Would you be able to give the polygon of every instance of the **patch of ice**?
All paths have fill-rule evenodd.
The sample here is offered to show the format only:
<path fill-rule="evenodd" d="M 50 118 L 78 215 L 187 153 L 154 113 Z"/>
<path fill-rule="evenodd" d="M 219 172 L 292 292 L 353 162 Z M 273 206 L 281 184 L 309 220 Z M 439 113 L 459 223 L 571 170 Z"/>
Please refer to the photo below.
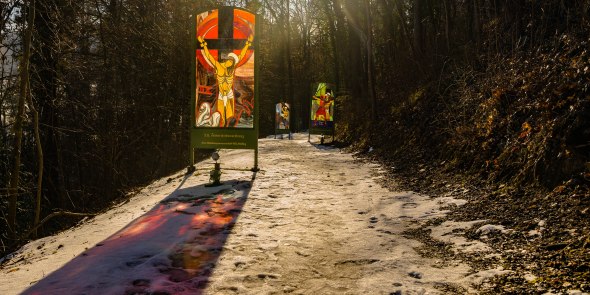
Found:
<path fill-rule="evenodd" d="M 531 230 L 526 234 L 531 237 L 537 236 L 541 236 L 541 230 Z"/>
<path fill-rule="evenodd" d="M 480 271 L 476 273 L 470 275 L 464 278 L 464 281 L 471 283 L 473 285 L 479 285 L 495 276 L 506 274 L 512 272 L 508 270 L 504 270 L 502 267 L 498 267 L 498 268 Z"/>
<path fill-rule="evenodd" d="M 524 276 L 523 276 L 526 281 L 530 283 L 531 282 L 532 282 L 537 279 L 537 276 L 534 275 L 530 273 L 525 273 Z"/>
<path fill-rule="evenodd" d="M 476 233 L 480 235 L 488 235 L 494 233 L 500 232 L 501 233 L 505 233 L 508 231 L 503 227 L 505 226 L 497 225 L 487 224 L 480 227 L 476 230 Z"/>
<path fill-rule="evenodd" d="M 448 196 L 444 197 L 437 198 L 437 203 L 441 206 L 443 206 L 453 204 L 459 206 L 465 205 L 468 201 L 463 199 L 458 199 Z"/>
<path fill-rule="evenodd" d="M 467 229 L 477 224 L 484 222 L 484 220 L 476 220 L 474 221 L 464 222 L 446 221 L 439 225 L 430 227 L 431 231 L 431 238 L 447 243 L 452 243 L 456 252 L 488 252 L 492 250 L 485 244 L 479 241 L 469 241 L 463 236 L 463 232 Z"/>

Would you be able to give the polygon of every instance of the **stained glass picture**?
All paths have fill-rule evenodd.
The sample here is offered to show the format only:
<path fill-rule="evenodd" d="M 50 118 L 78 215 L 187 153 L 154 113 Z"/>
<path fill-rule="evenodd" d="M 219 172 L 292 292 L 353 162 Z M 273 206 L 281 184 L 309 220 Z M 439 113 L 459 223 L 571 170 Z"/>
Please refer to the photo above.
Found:
<path fill-rule="evenodd" d="M 275 112 L 275 129 L 278 130 L 289 130 L 290 128 L 289 123 L 290 125 L 290 107 L 288 103 L 281 102 L 276 105 Z"/>
<path fill-rule="evenodd" d="M 332 129 L 334 126 L 334 110 L 335 94 L 334 88 L 331 84 L 325 83 L 317 83 L 317 85 L 311 99 L 311 128 L 321 128 Z"/>
<path fill-rule="evenodd" d="M 254 68 L 255 52 L 254 44 L 255 34 L 255 16 L 249 12 L 233 8 L 227 7 L 222 9 L 207 11 L 196 16 L 196 37 L 197 41 L 196 58 L 196 82 L 195 127 L 224 128 L 253 128 L 254 124 L 255 90 Z"/>

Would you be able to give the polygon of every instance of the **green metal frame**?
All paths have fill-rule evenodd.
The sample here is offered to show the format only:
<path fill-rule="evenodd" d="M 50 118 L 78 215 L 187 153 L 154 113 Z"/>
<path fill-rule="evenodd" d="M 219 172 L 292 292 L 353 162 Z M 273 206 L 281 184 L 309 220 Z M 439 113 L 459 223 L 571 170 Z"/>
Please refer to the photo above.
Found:
<path fill-rule="evenodd" d="M 195 157 L 195 149 L 254 149 L 254 164 L 253 171 L 258 171 L 258 148 L 259 126 L 259 80 L 258 76 L 259 66 L 259 58 L 257 54 L 260 36 L 260 24 L 259 15 L 250 11 L 236 7 L 229 7 L 232 9 L 238 9 L 253 14 L 255 18 L 254 41 L 254 103 L 254 115 L 253 128 L 231 128 L 195 127 L 196 116 L 195 112 L 196 106 L 196 68 L 197 64 L 196 51 L 199 47 L 196 37 L 196 14 L 191 17 L 191 34 L 193 41 L 191 60 L 192 64 L 191 69 L 191 100 L 190 104 L 191 108 L 191 118 L 189 130 L 190 137 L 189 148 L 189 169 L 194 171 Z M 221 7 L 205 10 L 199 13 L 222 8 Z"/>

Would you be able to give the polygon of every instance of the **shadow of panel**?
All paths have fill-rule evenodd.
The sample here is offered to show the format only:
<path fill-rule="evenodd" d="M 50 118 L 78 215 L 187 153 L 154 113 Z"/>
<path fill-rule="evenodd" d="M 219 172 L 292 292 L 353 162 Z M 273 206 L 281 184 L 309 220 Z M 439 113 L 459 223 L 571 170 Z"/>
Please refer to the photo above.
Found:
<path fill-rule="evenodd" d="M 115 234 L 79 255 L 61 268 L 47 276 L 26 290 L 23 294 L 165 294 L 201 294 L 206 286 L 232 228 L 243 208 L 253 183 L 255 174 L 251 181 L 235 180 L 225 182 L 222 186 L 212 187 L 199 186 L 178 189 L 145 214 L 132 222 Z"/>

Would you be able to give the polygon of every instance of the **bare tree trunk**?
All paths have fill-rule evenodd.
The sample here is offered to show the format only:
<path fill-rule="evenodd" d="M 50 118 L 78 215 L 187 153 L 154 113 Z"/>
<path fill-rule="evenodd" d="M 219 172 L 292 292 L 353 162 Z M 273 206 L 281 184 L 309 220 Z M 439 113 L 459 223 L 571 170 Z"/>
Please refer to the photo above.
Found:
<path fill-rule="evenodd" d="M 286 47 L 287 69 L 287 84 L 288 82 L 287 94 L 288 98 L 287 99 L 291 107 L 292 118 L 296 118 L 300 115 L 292 111 L 296 110 L 295 103 L 293 95 L 293 68 L 291 56 L 291 33 L 290 10 L 290 0 L 286 0 L 286 36 L 287 40 Z M 294 124 L 295 132 L 299 131 L 300 126 L 296 123 Z"/>
<path fill-rule="evenodd" d="M 32 41 L 36 49 L 35 54 L 31 56 L 32 67 L 35 71 L 35 75 L 31 75 L 31 91 L 40 111 L 40 117 L 41 137 L 44 149 L 44 166 L 46 170 L 43 181 L 45 188 L 44 195 L 54 207 L 66 208 L 66 190 L 62 180 L 66 172 L 59 160 L 62 152 L 58 134 L 63 115 L 59 112 L 62 110 L 64 100 L 58 89 L 63 73 L 59 63 L 63 59 L 64 55 L 60 53 L 60 35 L 64 33 L 66 22 L 63 18 L 67 5 L 66 0 L 36 0 L 35 28 L 36 36 Z"/>
<path fill-rule="evenodd" d="M 330 42 L 332 47 L 332 51 L 334 60 L 334 67 L 333 71 L 335 86 L 336 84 L 336 89 L 340 89 L 340 64 L 339 60 L 340 56 L 337 44 L 337 39 L 335 19 L 335 11 L 336 7 L 333 6 L 338 5 L 334 2 L 331 9 L 328 2 L 328 1 L 322 1 L 327 14 L 329 24 L 328 27 L 330 34 Z"/>
<path fill-rule="evenodd" d="M 37 182 L 37 189 L 35 207 L 34 227 L 39 224 L 41 209 L 42 182 L 43 178 L 43 169 L 44 171 L 43 160 L 44 160 L 39 128 L 39 114 L 35 107 L 31 96 L 30 85 L 30 80 L 27 76 L 26 82 L 27 90 L 27 102 L 30 110 L 33 114 L 33 119 L 35 139 L 37 150 L 38 171 Z M 29 45 L 29 52 L 30 50 L 30 42 L 32 27 L 33 22 L 34 24 L 35 10 L 35 0 L 30 0 L 30 6 L 28 20 L 30 27 L 28 28 L 26 41 Z M 32 234 L 37 235 L 37 228 L 36 226 Z"/>
<path fill-rule="evenodd" d="M 386 0 L 381 1 L 377 1 L 381 7 L 382 13 L 381 18 L 383 22 L 384 31 L 387 35 L 381 36 L 387 40 L 383 53 L 385 57 L 386 63 L 382 64 L 381 67 L 376 71 L 382 71 L 385 67 L 389 67 L 393 65 L 396 59 L 397 49 L 396 39 L 398 39 L 400 34 L 394 23 L 393 14 L 396 11 L 393 7 L 392 1 Z"/>
<path fill-rule="evenodd" d="M 20 171 L 23 130 L 24 110 L 26 97 L 29 93 L 29 61 L 31 53 L 31 41 L 35 9 L 34 7 L 35 3 L 34 0 L 30 0 L 28 8 L 27 25 L 25 29 L 23 41 L 23 54 L 20 69 L 20 90 L 17 115 L 15 119 L 14 131 L 15 135 L 15 140 L 13 154 L 14 164 L 10 180 L 9 195 L 10 195 L 9 202 L 8 223 L 11 236 L 16 239 L 16 215 L 18 198 L 19 192 L 18 193 Z"/>
<path fill-rule="evenodd" d="M 405 11 L 403 6 L 402 1 L 395 1 L 396 10 L 399 18 L 402 30 L 403 38 L 406 42 L 408 45 L 409 49 L 413 52 L 414 52 L 414 45 L 410 37 L 410 34 L 407 21 L 406 18 L 406 11 Z"/>
<path fill-rule="evenodd" d="M 445 16 L 445 43 L 447 55 L 451 50 L 450 42 L 451 22 L 451 9 L 450 5 L 451 5 L 450 1 L 446 0 L 443 1 Z"/>
<path fill-rule="evenodd" d="M 376 123 L 377 114 L 376 113 L 377 104 L 376 99 L 376 95 L 374 79 L 374 67 L 373 48 L 373 44 L 372 21 L 370 9 L 370 1 L 365 1 L 364 4 L 366 27 L 366 43 L 367 65 L 367 76 L 368 88 L 369 100 L 371 108 L 371 119 L 373 123 Z"/>
<path fill-rule="evenodd" d="M 30 85 L 30 80 L 28 75 L 26 80 L 27 96 L 27 103 L 31 113 L 33 114 L 33 119 L 35 139 L 37 150 L 38 171 L 37 182 L 37 189 L 35 205 L 34 227 L 33 235 L 37 237 L 37 230 L 40 218 L 41 208 L 42 185 L 44 165 L 43 164 L 43 152 L 40 135 L 39 126 L 39 115 L 35 107 L 31 96 Z M 29 26 L 27 33 L 26 41 L 29 45 L 29 52 L 30 50 L 31 35 L 35 16 L 35 0 L 30 0 L 30 5 L 28 19 Z"/>
<path fill-rule="evenodd" d="M 421 58 L 423 53 L 424 29 L 423 23 L 423 18 L 424 0 L 414 0 L 413 14 L 414 28 L 414 45 L 415 53 L 416 57 Z"/>

